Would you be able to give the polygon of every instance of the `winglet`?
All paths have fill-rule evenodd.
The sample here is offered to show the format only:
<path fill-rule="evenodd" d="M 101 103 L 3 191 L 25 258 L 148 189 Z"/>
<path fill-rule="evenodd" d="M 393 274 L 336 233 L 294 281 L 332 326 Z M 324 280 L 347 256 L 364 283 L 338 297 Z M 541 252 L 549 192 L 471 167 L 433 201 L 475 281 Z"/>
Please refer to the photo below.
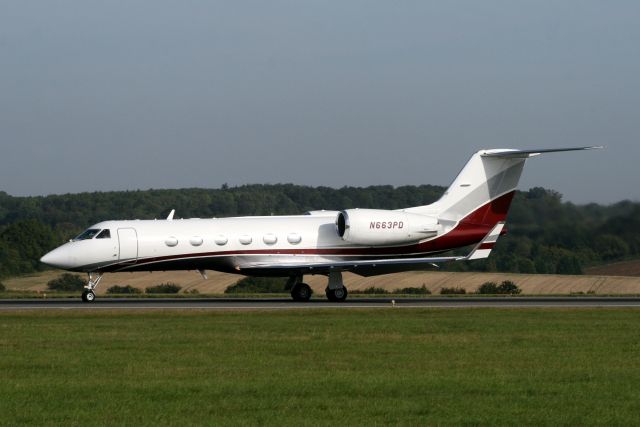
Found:
<path fill-rule="evenodd" d="M 496 242 L 503 230 L 505 223 L 503 222 L 498 222 L 493 228 L 476 246 L 467 257 L 463 258 L 466 260 L 470 260 L 483 259 L 488 257 Z"/>
<path fill-rule="evenodd" d="M 174 215 L 175 213 L 175 209 L 172 209 L 167 218 L 165 219 L 170 221 L 173 220 Z"/>

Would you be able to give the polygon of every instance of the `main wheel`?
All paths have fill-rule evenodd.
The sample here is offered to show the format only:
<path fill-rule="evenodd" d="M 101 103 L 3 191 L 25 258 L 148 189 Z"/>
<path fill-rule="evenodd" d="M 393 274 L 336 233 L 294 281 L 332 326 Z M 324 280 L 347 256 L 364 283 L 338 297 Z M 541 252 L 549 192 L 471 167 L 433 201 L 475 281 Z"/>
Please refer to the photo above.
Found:
<path fill-rule="evenodd" d="M 84 290 L 82 294 L 82 301 L 85 302 L 93 302 L 95 299 L 95 293 L 91 290 Z"/>
<path fill-rule="evenodd" d="M 345 301 L 348 295 L 347 289 L 344 287 L 340 287 L 342 288 L 331 289 L 327 288 L 325 291 L 327 297 L 329 301 L 334 302 L 341 302 Z"/>
<path fill-rule="evenodd" d="M 301 302 L 307 302 L 311 298 L 312 292 L 311 288 L 307 284 L 303 283 L 298 283 L 291 289 L 291 296 L 294 301 Z"/>

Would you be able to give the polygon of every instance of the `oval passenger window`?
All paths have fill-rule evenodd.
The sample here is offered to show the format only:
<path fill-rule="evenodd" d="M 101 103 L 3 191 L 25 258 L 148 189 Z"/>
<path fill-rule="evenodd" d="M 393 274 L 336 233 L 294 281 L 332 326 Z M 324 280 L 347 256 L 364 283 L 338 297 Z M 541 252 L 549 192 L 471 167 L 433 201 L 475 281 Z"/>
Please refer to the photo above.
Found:
<path fill-rule="evenodd" d="M 291 244 L 298 244 L 300 243 L 302 239 L 300 234 L 296 233 L 290 233 L 287 237 L 288 242 Z"/>
<path fill-rule="evenodd" d="M 275 234 L 269 233 L 270 234 L 266 234 L 263 238 L 264 243 L 270 245 L 277 243 L 277 237 Z"/>

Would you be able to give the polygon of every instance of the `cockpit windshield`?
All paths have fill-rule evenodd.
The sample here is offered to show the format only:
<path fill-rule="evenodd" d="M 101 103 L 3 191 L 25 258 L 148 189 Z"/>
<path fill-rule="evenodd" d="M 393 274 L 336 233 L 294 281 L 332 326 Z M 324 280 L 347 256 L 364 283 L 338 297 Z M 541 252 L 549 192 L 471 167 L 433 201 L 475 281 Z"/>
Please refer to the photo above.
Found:
<path fill-rule="evenodd" d="M 72 240 L 76 241 L 92 239 L 95 236 L 100 232 L 100 229 L 88 229 L 82 233 Z"/>
<path fill-rule="evenodd" d="M 96 239 L 109 239 L 111 238 L 109 229 L 103 229 L 96 237 Z"/>

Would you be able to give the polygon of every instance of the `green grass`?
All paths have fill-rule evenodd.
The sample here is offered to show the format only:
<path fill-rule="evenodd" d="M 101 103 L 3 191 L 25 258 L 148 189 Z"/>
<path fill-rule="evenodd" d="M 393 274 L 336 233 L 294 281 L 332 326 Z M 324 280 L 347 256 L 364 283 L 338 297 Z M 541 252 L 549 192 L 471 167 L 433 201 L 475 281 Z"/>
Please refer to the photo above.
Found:
<path fill-rule="evenodd" d="M 640 394 L 640 311 L 599 309 L 546 310 L 466 309 L 390 309 L 223 312 L 113 311 L 0 312 L 0 426 L 29 425 L 87 426 L 92 425 L 275 425 L 470 424 L 587 425 L 636 424 Z"/>

